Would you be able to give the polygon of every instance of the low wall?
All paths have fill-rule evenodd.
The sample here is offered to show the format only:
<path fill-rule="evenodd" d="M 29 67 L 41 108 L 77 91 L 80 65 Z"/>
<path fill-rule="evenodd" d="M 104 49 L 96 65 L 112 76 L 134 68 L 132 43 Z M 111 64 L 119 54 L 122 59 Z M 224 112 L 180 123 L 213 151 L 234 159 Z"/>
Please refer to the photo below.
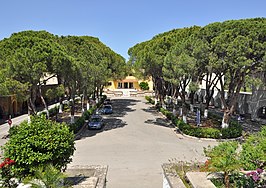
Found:
<path fill-rule="evenodd" d="M 65 172 L 68 178 L 69 177 L 73 179 L 77 178 L 77 184 L 73 186 L 76 187 L 74 186 L 80 187 L 86 187 L 105 188 L 106 186 L 106 179 L 108 168 L 108 166 L 106 165 L 77 165 L 75 166 L 68 166 L 66 172 Z M 79 179 L 81 179 L 82 178 L 81 182 Z"/>

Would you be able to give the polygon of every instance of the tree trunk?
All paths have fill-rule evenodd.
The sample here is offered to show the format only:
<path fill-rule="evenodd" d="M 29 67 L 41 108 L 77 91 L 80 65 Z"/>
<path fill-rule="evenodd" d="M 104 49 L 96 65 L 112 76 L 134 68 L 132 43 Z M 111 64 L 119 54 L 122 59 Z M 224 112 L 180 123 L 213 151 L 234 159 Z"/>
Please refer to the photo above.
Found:
<path fill-rule="evenodd" d="M 31 116 L 31 113 L 29 107 L 28 108 L 28 116 L 27 119 L 29 125 L 31 121 L 30 114 Z"/>
<path fill-rule="evenodd" d="M 30 112 L 32 115 L 36 115 L 37 113 L 36 108 L 34 102 L 35 104 L 36 96 L 36 88 L 31 88 L 30 92 L 31 90 L 31 92 L 29 96 L 30 96 L 28 100 L 29 100 L 28 102 L 28 106 L 30 110 Z"/>
<path fill-rule="evenodd" d="M 175 105 L 173 108 L 172 114 L 173 112 L 173 116 L 176 117 L 177 113 L 176 108 L 175 110 Z"/>
<path fill-rule="evenodd" d="M 47 119 L 49 119 L 49 114 L 48 107 L 44 98 L 42 94 L 41 87 L 41 85 L 39 85 L 39 94 L 42 102 L 45 108 L 47 116 Z"/>
<path fill-rule="evenodd" d="M 75 110 L 74 99 L 71 106 L 71 118 L 70 123 L 73 124 L 75 122 L 74 119 Z"/>
<path fill-rule="evenodd" d="M 102 96 L 104 87 L 104 86 L 103 84 L 100 88 L 100 96 Z"/>
<path fill-rule="evenodd" d="M 184 123 L 187 123 L 187 116 L 183 114 L 182 119 Z"/>
<path fill-rule="evenodd" d="M 226 172 L 224 174 L 224 183 L 226 188 L 230 188 L 229 174 Z"/>
<path fill-rule="evenodd" d="M 208 116 L 208 108 L 206 107 L 204 111 L 204 118 L 206 118 L 207 120 Z"/>
<path fill-rule="evenodd" d="M 85 89 L 83 92 L 81 103 L 82 113 L 84 113 L 85 109 L 84 111 L 85 106 L 84 108 L 85 104 Z"/>
<path fill-rule="evenodd" d="M 229 125 L 230 116 L 231 114 L 229 109 L 225 109 L 224 113 L 221 127 L 223 128 L 227 128 Z"/>
<path fill-rule="evenodd" d="M 63 106 L 62 97 L 59 98 L 59 104 L 60 102 L 59 107 L 59 112 L 57 113 L 63 113 Z"/>
<path fill-rule="evenodd" d="M 96 95 L 99 102 L 99 87 L 97 85 Z"/>
<path fill-rule="evenodd" d="M 194 105 L 192 104 L 190 104 L 190 111 L 193 112 L 194 110 Z"/>
<path fill-rule="evenodd" d="M 155 105 L 157 105 L 158 101 L 158 100 L 155 96 Z"/>
<path fill-rule="evenodd" d="M 185 124 L 186 122 L 187 124 L 187 110 L 185 102 L 182 106 L 182 118 Z"/>

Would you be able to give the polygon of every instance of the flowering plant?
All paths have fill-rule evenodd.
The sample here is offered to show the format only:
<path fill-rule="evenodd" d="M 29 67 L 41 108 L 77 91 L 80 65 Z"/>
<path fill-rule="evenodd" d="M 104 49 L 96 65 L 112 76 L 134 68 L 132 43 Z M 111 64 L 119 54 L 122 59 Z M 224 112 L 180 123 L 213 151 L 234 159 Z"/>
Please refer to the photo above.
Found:
<path fill-rule="evenodd" d="M 9 158 L 5 158 L 3 162 L 0 165 L 0 186 L 2 187 L 6 187 L 10 188 L 15 187 L 17 186 L 15 182 L 11 181 L 10 181 L 14 176 L 14 175 L 11 170 L 11 165 L 12 167 L 15 163 L 15 161 Z"/>
<path fill-rule="evenodd" d="M 264 172 L 264 170 L 260 168 L 256 169 L 255 171 L 251 171 L 247 173 L 245 173 L 246 178 L 249 180 L 248 182 L 253 185 L 255 185 L 255 187 L 262 187 L 266 186 L 266 172 Z"/>

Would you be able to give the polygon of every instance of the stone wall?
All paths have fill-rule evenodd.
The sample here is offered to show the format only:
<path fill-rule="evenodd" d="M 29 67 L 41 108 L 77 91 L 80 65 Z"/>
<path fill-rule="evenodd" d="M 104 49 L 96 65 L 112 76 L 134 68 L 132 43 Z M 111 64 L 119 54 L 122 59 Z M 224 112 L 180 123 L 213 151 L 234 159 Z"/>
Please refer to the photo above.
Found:
<path fill-rule="evenodd" d="M 255 90 L 252 92 L 241 92 L 236 106 L 236 113 L 239 114 L 249 117 L 252 119 L 259 119 L 258 114 L 261 110 L 261 108 L 266 107 L 266 90 Z M 211 101 L 211 105 L 215 106 L 217 108 L 223 108 L 220 98 L 219 93 L 216 92 L 213 97 Z M 199 91 L 195 97 L 196 101 L 199 102 L 205 103 L 206 102 L 204 97 L 206 92 L 206 91 L 202 89 L 203 90 Z M 259 117 L 263 117 L 265 116 L 261 116 Z"/>

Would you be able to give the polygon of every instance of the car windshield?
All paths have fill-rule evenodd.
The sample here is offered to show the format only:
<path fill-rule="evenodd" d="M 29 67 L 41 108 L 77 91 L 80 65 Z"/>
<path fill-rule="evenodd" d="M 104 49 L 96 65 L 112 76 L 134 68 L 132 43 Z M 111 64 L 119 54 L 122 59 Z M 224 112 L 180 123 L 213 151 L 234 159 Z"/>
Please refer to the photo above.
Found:
<path fill-rule="evenodd" d="M 91 122 L 100 122 L 101 120 L 101 118 L 93 118 L 92 117 Z"/>
<path fill-rule="evenodd" d="M 104 108 L 109 109 L 113 108 L 110 106 L 104 106 Z"/>

